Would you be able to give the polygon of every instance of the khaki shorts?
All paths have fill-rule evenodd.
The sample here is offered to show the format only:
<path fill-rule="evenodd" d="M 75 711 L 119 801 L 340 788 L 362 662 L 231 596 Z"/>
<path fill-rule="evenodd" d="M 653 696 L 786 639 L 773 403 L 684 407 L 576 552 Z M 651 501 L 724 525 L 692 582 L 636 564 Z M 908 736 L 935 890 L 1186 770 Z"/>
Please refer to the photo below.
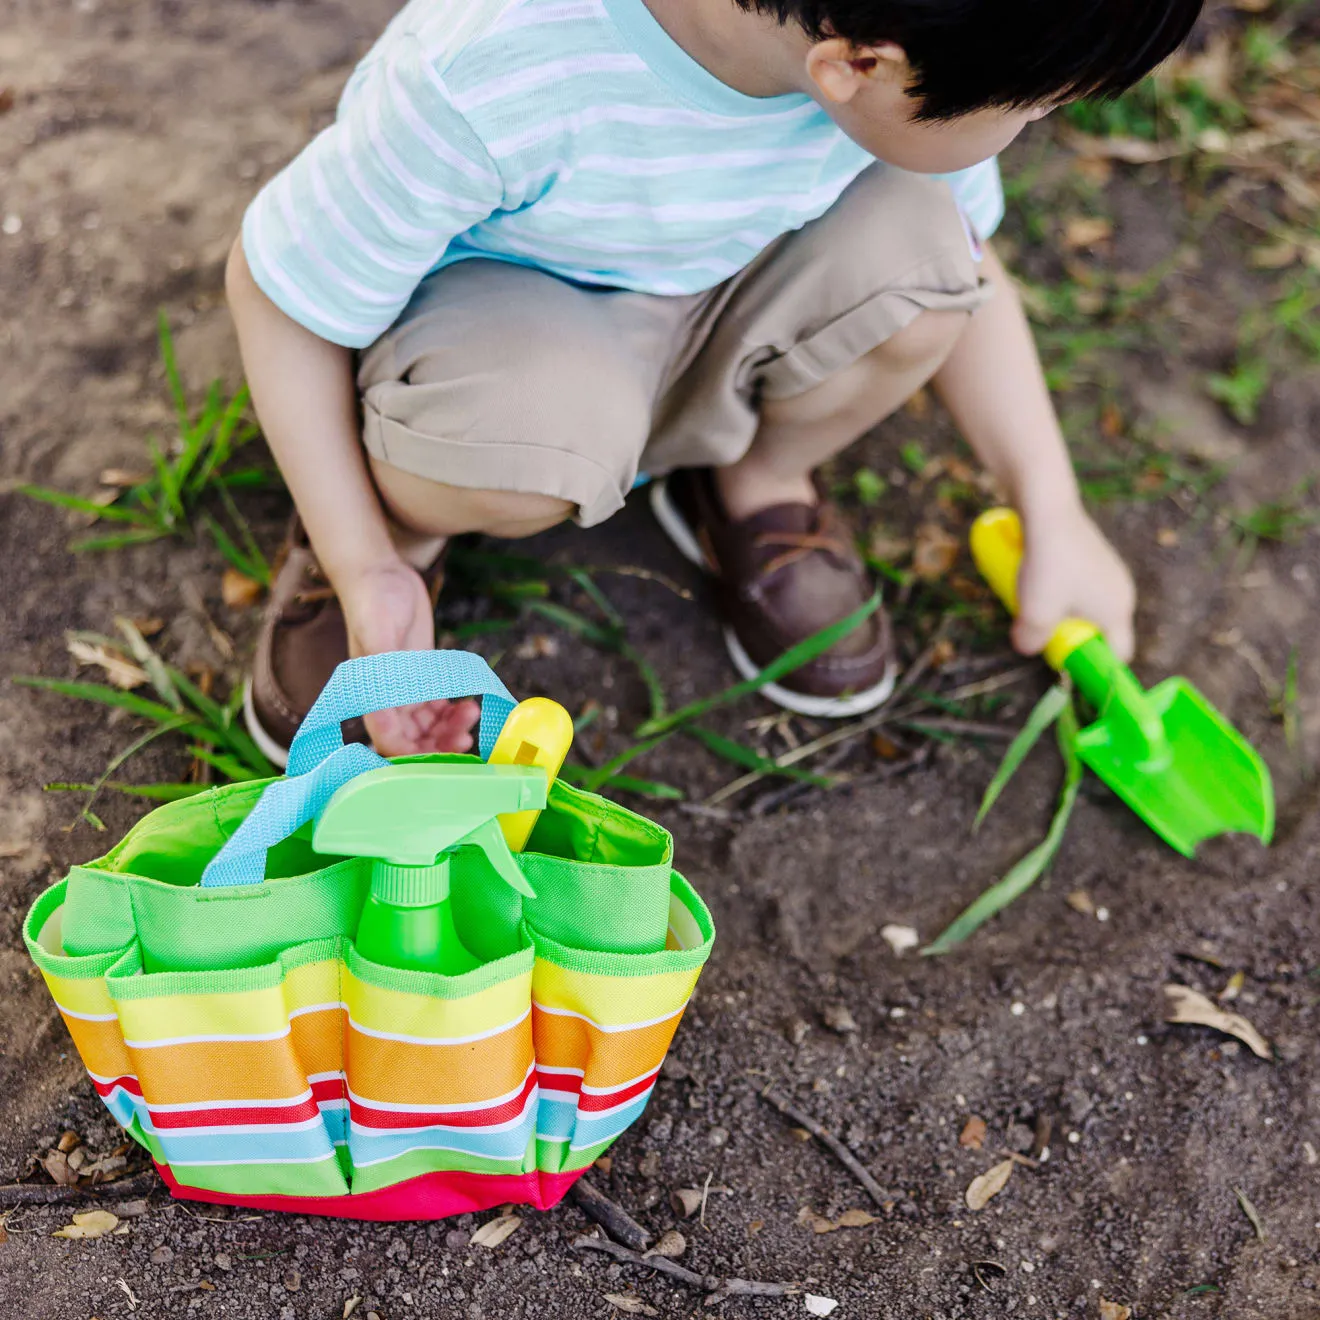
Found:
<path fill-rule="evenodd" d="M 760 400 L 793 397 L 842 371 L 927 310 L 972 310 L 986 299 L 969 231 L 945 183 L 890 168 L 865 171 L 823 217 L 779 239 L 732 279 L 700 295 L 664 296 L 578 285 L 537 270 L 492 260 L 468 260 L 443 269 L 426 279 L 400 318 L 361 358 L 358 378 L 364 404 L 364 444 L 371 455 L 393 467 L 435 481 L 467 488 L 544 494 L 575 503 L 583 526 L 598 523 L 620 509 L 640 470 L 655 475 L 683 466 L 726 466 L 741 457 L 754 437 Z"/>

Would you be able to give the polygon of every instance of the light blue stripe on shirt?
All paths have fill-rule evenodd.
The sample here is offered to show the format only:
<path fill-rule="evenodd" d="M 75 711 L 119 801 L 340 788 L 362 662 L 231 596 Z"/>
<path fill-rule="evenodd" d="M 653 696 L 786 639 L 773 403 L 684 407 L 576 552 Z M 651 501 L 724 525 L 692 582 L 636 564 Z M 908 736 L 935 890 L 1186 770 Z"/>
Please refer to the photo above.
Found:
<path fill-rule="evenodd" d="M 410 0 L 348 80 L 335 122 L 261 192 L 243 220 L 244 251 L 259 286 L 289 315 L 324 339 L 364 347 L 389 328 L 426 274 L 454 261 L 483 256 L 534 266 L 577 282 L 667 295 L 700 292 L 734 275 L 776 238 L 823 214 L 872 160 L 806 95 L 751 98 L 723 84 L 683 51 L 662 29 L 642 0 Z M 975 231 L 987 238 L 1002 217 L 1003 197 L 996 163 L 991 161 L 947 177 Z"/>

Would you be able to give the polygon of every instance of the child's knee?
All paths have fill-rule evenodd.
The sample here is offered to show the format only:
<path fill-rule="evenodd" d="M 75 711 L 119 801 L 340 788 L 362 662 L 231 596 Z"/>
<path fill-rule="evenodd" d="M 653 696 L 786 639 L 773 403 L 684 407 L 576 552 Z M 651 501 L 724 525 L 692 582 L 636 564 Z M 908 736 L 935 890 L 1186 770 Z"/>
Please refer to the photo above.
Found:
<path fill-rule="evenodd" d="M 869 356 L 877 366 L 894 373 L 915 372 L 924 367 L 932 375 L 948 356 L 969 323 L 969 313 L 964 311 L 923 310 L 916 318 L 875 348 Z"/>
<path fill-rule="evenodd" d="M 373 478 L 382 500 L 390 514 L 405 527 L 427 535 L 446 536 L 474 533 L 513 538 L 531 535 L 556 525 L 572 515 L 576 506 L 566 499 L 531 491 L 472 488 L 433 481 L 399 469 L 373 457 L 369 459 Z"/>

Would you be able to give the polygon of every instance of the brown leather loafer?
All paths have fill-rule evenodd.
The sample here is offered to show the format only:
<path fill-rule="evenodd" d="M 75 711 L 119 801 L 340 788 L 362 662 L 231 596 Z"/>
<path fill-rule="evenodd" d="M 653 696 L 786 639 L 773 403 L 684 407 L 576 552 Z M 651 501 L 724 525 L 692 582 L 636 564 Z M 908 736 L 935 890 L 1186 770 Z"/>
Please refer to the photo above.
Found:
<path fill-rule="evenodd" d="M 837 510 L 830 503 L 776 505 L 739 522 L 729 518 L 709 469 L 680 471 L 651 485 L 651 503 L 659 523 L 685 556 L 717 579 L 729 653 L 740 674 L 749 679 L 797 643 L 840 620 L 869 600 L 875 589 Z M 878 611 L 819 657 L 760 691 L 770 700 L 801 715 L 845 718 L 869 711 L 883 703 L 894 689 L 896 667 L 891 628 L 884 610 Z"/>
<path fill-rule="evenodd" d="M 291 520 L 263 618 L 251 672 L 244 692 L 244 713 L 247 730 L 269 761 L 282 768 L 286 765 L 289 747 L 301 723 L 337 666 L 349 657 L 346 620 L 336 595 L 320 568 L 297 514 Z M 423 575 L 434 603 L 443 583 L 443 555 Z M 362 719 L 345 722 L 345 741 L 370 742 Z"/>

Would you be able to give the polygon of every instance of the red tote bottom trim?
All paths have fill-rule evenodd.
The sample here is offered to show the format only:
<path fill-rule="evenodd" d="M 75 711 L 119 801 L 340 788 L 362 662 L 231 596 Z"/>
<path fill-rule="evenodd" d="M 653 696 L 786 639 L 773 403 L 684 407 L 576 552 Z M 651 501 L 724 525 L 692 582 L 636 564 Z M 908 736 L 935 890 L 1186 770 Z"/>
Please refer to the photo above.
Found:
<path fill-rule="evenodd" d="M 557 1205 L 585 1170 L 560 1173 L 532 1172 L 520 1175 L 500 1175 L 453 1171 L 424 1174 L 394 1185 L 365 1193 L 333 1197 L 299 1197 L 283 1195 L 240 1195 L 195 1188 L 180 1183 L 167 1166 L 155 1165 L 175 1198 L 258 1209 L 380 1222 L 437 1220 L 512 1203 L 525 1204 L 544 1211 Z"/>

